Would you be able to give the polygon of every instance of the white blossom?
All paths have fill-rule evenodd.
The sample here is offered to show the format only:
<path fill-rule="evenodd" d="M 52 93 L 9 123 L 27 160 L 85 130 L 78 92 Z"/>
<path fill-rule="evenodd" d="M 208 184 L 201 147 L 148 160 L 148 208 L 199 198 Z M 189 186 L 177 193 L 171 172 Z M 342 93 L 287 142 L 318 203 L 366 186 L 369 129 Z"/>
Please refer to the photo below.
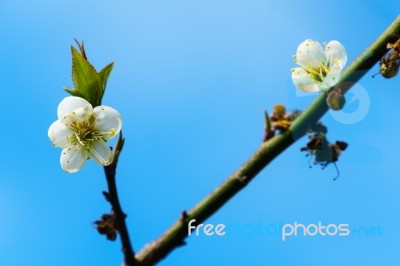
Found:
<path fill-rule="evenodd" d="M 322 90 L 326 90 L 337 84 L 340 80 L 343 68 L 347 61 L 347 54 L 343 45 L 337 41 L 331 41 L 325 45 L 325 51 L 321 44 L 309 39 L 300 44 L 294 57 L 294 60 L 300 67 L 292 69 L 292 77 L 294 85 L 300 89 L 307 92 L 316 92 Z"/>
<path fill-rule="evenodd" d="M 63 99 L 59 105 L 57 110 L 58 120 L 51 125 L 48 131 L 48 135 L 54 147 L 59 147 L 63 149 L 61 154 L 60 161 L 62 168 L 66 171 L 70 173 L 76 172 L 82 168 L 87 159 L 91 158 L 97 163 L 104 166 L 109 165 L 112 161 L 113 155 L 109 146 L 107 146 L 106 141 L 111 139 L 119 133 L 122 126 L 122 122 L 120 114 L 113 108 L 105 106 L 98 106 L 93 108 L 91 104 L 84 99 L 79 97 L 70 96 Z"/>

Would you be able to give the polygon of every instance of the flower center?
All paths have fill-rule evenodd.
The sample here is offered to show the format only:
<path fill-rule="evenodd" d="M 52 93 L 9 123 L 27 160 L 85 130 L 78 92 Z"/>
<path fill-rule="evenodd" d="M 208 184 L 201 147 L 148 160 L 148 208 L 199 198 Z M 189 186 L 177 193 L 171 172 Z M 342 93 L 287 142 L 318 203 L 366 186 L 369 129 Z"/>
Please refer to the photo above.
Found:
<path fill-rule="evenodd" d="M 75 135 L 79 143 L 83 144 L 81 145 L 86 145 L 88 141 L 89 142 L 95 140 L 95 138 L 96 138 L 92 128 L 86 123 L 77 122 L 76 124 L 76 128 Z"/>
<path fill-rule="evenodd" d="M 306 71 L 309 73 L 310 77 L 311 78 L 317 82 L 322 83 L 327 74 L 330 70 L 329 66 L 324 62 L 320 61 L 317 67 L 313 66 L 310 61 L 308 61 L 306 67 Z"/>
<path fill-rule="evenodd" d="M 94 127 L 95 125 L 96 120 L 95 115 L 91 114 L 88 119 L 86 119 L 82 121 L 76 121 L 72 122 L 71 127 L 74 132 L 75 138 L 76 136 L 76 141 L 80 143 L 82 146 L 86 146 L 91 143 L 91 142 L 96 141 L 103 137 L 101 133 L 96 131 Z"/>

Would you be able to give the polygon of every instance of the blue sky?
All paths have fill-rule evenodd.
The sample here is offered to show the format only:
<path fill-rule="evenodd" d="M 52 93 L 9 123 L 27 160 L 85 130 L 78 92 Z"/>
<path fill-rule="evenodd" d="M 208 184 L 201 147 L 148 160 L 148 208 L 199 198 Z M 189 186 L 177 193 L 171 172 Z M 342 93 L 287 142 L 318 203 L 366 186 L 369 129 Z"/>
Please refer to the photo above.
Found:
<path fill-rule="evenodd" d="M 163 233 L 178 217 L 182 210 L 191 208 L 246 160 L 259 146 L 263 131 L 263 109 L 271 110 L 274 103 L 283 103 L 290 109 L 304 109 L 316 96 L 301 96 L 291 83 L 290 69 L 295 66 L 292 59 L 299 43 L 309 38 L 320 42 L 338 40 L 346 46 L 350 62 L 360 53 L 395 19 L 399 4 L 373 1 L 300 1 L 194 1 L 63 1 L 36 0 L 22 1 L 0 0 L 1 60 L 2 150 L 0 157 L 0 265 L 120 265 L 122 257 L 119 242 L 111 243 L 96 233 L 91 223 L 110 210 L 101 193 L 107 187 L 102 168 L 90 162 L 77 174 L 68 174 L 62 171 L 59 164 L 60 149 L 53 149 L 47 135 L 48 126 L 56 119 L 56 106 L 67 95 L 61 88 L 72 86 L 70 48 L 74 38 L 85 41 L 88 57 L 98 69 L 112 61 L 116 62 L 103 102 L 119 110 L 123 117 L 123 128 L 127 142 L 118 167 L 118 181 L 123 208 L 128 215 L 128 224 L 133 244 L 136 250 Z M 400 93 L 398 79 L 370 78 L 379 69 L 376 65 L 358 84 L 366 94 L 346 106 L 345 112 L 352 113 L 369 97 L 370 102 L 366 116 L 356 123 L 346 124 L 328 114 L 322 119 L 329 128 L 328 138 L 349 141 L 349 147 L 340 158 L 338 165 L 342 176 L 335 182 L 331 180 L 336 174 L 333 165 L 322 171 L 318 167 L 308 168 L 306 156 L 298 151 L 307 141 L 306 137 L 299 141 L 267 167 L 253 182 L 206 222 L 227 224 L 229 228 L 242 228 L 223 237 L 192 237 L 187 240 L 188 245 L 174 252 L 158 265 L 264 265 L 399 265 L 400 184 L 398 164 L 399 130 L 398 118 Z M 294 237 L 282 242 L 280 235 L 253 233 L 260 225 L 275 228 L 296 221 L 300 223 L 349 224 L 353 234 L 347 237 Z M 347 101 L 358 97 L 348 93 Z"/>

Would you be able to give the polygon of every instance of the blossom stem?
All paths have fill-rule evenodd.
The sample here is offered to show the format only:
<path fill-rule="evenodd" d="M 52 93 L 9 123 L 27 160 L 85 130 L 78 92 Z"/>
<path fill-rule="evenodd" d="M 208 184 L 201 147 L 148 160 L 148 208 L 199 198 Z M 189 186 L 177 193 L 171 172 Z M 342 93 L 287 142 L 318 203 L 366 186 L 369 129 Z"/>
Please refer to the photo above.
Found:
<path fill-rule="evenodd" d="M 161 236 L 157 239 L 143 248 L 136 256 L 137 261 L 139 266 L 147 266 L 154 265 L 165 257 L 176 248 L 183 245 L 188 233 L 187 224 L 191 219 L 196 219 L 196 223 L 201 223 L 217 211 L 252 180 L 261 170 L 293 143 L 305 135 L 307 129 L 316 124 L 319 119 L 328 111 L 328 107 L 326 103 L 326 99 L 328 92 L 322 92 L 311 104 L 293 123 L 289 130 L 262 143 L 259 149 L 234 173 L 230 176 L 218 187 L 191 210 L 187 212 Z M 345 71 L 340 82 L 335 87 L 341 89 L 343 93 L 347 92 L 366 72 L 374 66 L 387 51 L 386 47 L 387 43 L 394 43 L 400 34 L 400 15 L 383 33 L 378 39 L 357 58 L 353 62 Z"/>
<path fill-rule="evenodd" d="M 133 266 L 137 265 L 134 252 L 131 244 L 129 235 L 127 227 L 125 221 L 126 215 L 123 211 L 119 200 L 116 182 L 116 170 L 119 156 L 122 150 L 124 143 L 124 139 L 122 136 L 122 131 L 121 131 L 113 152 L 113 160 L 111 164 L 104 167 L 108 188 L 107 200 L 109 201 L 112 207 L 113 212 L 116 218 L 116 224 L 117 230 L 119 234 L 122 246 L 122 250 L 124 254 L 125 266 Z"/>

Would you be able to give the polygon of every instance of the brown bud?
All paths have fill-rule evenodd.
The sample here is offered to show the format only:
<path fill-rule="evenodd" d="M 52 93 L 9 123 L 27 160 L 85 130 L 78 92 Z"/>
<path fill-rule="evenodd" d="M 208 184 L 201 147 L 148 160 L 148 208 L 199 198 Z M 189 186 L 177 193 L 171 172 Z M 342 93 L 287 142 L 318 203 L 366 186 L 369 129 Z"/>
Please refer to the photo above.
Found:
<path fill-rule="evenodd" d="M 286 110 L 285 106 L 280 104 L 276 104 L 273 109 L 273 114 L 276 118 L 280 119 L 286 114 Z"/>
<path fill-rule="evenodd" d="M 341 110 L 344 106 L 346 102 L 345 98 L 342 93 L 340 89 L 333 89 L 328 95 L 326 99 L 327 104 L 329 108 L 336 111 Z"/>

